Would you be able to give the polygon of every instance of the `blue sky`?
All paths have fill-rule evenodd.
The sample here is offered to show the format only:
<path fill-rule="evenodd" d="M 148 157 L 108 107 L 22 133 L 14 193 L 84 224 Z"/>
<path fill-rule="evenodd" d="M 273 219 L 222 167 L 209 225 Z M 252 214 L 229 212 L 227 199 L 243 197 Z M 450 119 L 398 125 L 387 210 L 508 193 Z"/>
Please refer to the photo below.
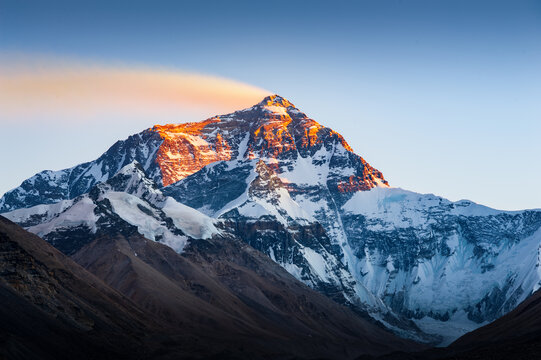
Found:
<path fill-rule="evenodd" d="M 383 172 L 392 185 L 424 193 L 430 192 L 455 200 L 465 198 L 500 209 L 541 208 L 541 163 L 538 158 L 541 150 L 541 1 L 335 1 L 331 2 L 285 1 L 260 2 L 248 1 L 91 1 L 0 1 L 0 68 L 9 71 L 13 58 L 31 59 L 34 63 L 62 61 L 120 67 L 140 67 L 217 76 L 255 86 L 286 97 L 311 117 L 343 134 L 357 153 Z M 16 186 L 24 179 L 43 169 L 59 169 L 95 158 L 115 141 L 157 123 L 195 121 L 214 115 L 215 107 L 208 114 L 204 108 L 173 113 L 137 114 L 100 113 L 95 119 L 82 123 L 76 120 L 89 114 L 71 114 L 74 123 L 58 120 L 57 114 L 42 111 L 31 121 L 9 121 L 0 109 L 0 158 L 4 174 L 0 180 L 0 194 Z"/>

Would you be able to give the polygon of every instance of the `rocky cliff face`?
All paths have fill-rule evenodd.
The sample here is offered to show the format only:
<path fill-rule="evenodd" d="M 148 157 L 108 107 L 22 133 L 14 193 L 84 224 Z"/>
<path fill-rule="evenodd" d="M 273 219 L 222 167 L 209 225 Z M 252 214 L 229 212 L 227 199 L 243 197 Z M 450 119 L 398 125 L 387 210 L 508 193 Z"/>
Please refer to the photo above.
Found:
<path fill-rule="evenodd" d="M 180 251 L 193 239 L 202 239 L 220 233 L 240 238 L 278 263 L 299 280 L 337 301 L 366 313 L 400 335 L 428 342 L 447 342 L 509 311 L 539 287 L 539 246 L 541 242 L 541 211 L 506 212 L 494 210 L 465 201 L 454 203 L 433 195 L 423 195 L 389 187 L 382 174 L 353 152 L 341 135 L 309 118 L 286 99 L 275 94 L 250 108 L 195 123 L 156 126 L 116 144 L 96 161 L 57 172 L 43 172 L 26 181 L 18 188 L 4 195 L 0 207 L 11 218 L 67 252 L 75 251 L 111 224 L 166 244 Z"/>
<path fill-rule="evenodd" d="M 219 232 L 214 225 L 214 220 L 195 210 L 164 196 L 154 183 L 146 177 L 140 165 L 135 162 L 126 166 L 104 183 L 99 183 L 90 189 L 89 193 L 81 195 L 74 199 L 65 201 L 59 204 L 41 205 L 30 208 L 19 209 L 6 214 L 11 219 L 27 226 L 28 230 L 38 235 L 65 253 L 71 255 L 87 244 L 99 237 L 118 233 L 128 236 L 138 233 L 151 240 L 162 242 L 180 253 L 190 238 L 208 238 Z"/>
<path fill-rule="evenodd" d="M 353 256 L 356 279 L 361 282 L 388 305 L 393 311 L 412 319 L 426 332 L 436 332 L 439 326 L 447 325 L 444 343 L 448 343 L 465 332 L 495 319 L 510 311 L 540 287 L 539 258 L 539 249 L 541 241 L 541 211 L 504 212 L 491 209 L 466 201 L 452 202 L 433 195 L 422 195 L 398 189 L 375 189 L 369 192 L 358 193 L 342 207 L 342 219 Z"/>
<path fill-rule="evenodd" d="M 148 176 L 161 184 L 161 173 L 157 164 L 154 160 L 155 155 L 163 141 L 157 132 L 146 130 L 138 134 L 131 136 L 127 139 L 116 143 L 106 152 L 96 160 L 78 165 L 71 168 L 57 171 L 43 171 L 24 181 L 20 186 L 6 193 L 0 200 L 0 212 L 4 212 L 22 208 L 30 207 L 41 204 L 49 204 L 64 200 L 73 199 L 89 191 L 93 186 L 108 179 L 113 176 L 125 166 L 135 161 L 143 165 Z"/>

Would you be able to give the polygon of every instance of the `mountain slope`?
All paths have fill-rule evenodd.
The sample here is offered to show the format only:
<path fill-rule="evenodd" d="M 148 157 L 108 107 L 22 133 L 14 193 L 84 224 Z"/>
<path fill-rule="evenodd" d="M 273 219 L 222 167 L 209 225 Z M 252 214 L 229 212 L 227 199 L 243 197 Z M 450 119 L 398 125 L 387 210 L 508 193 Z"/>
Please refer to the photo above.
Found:
<path fill-rule="evenodd" d="M 402 341 L 303 285 L 269 259 L 242 242 L 231 238 L 219 238 L 203 240 L 192 240 L 182 255 L 159 243 L 148 241 L 137 235 L 128 237 L 101 238 L 86 246 L 73 256 L 75 260 L 130 298 L 137 304 L 163 322 L 189 330 L 192 335 L 201 337 L 225 351 L 232 346 L 242 346 L 242 353 L 249 358 L 265 356 L 275 358 L 294 355 L 298 357 L 349 358 L 365 353 L 379 353 L 401 348 L 415 349 L 415 345 Z"/>
<path fill-rule="evenodd" d="M 512 358 L 517 359 L 534 359 L 538 358 L 541 347 L 541 292 L 538 291 L 530 297 L 511 312 L 491 323 L 463 336 L 449 346 L 448 350 L 460 359 L 473 359 L 477 358 L 506 359 Z"/>
<path fill-rule="evenodd" d="M 44 241 L 0 216 L 0 296 L 2 305 L 0 309 L 0 356 L 9 359 L 70 359 L 74 358 L 87 359 L 99 357 L 112 359 L 137 358 L 146 352 L 142 345 L 144 323 L 150 321 L 135 306 Z"/>

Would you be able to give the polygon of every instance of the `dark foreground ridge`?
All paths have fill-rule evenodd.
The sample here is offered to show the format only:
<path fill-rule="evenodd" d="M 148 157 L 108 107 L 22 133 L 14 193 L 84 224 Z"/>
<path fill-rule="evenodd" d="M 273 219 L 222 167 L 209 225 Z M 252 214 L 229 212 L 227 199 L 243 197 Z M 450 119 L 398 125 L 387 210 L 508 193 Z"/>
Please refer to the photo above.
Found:
<path fill-rule="evenodd" d="M 530 360 L 539 359 L 541 352 L 541 291 L 537 291 L 514 310 L 493 322 L 464 335 L 447 347 L 426 350 L 421 352 L 410 353 L 402 351 L 379 356 L 362 355 L 357 360 L 480 360 L 484 359 L 497 360 Z"/>
<path fill-rule="evenodd" d="M 125 298 L 41 239 L 0 216 L 0 358 L 14 359 L 93 359 L 98 355 L 105 359 L 128 359 L 144 350 L 142 346 L 145 327 L 155 328 L 150 319 Z"/>
<path fill-rule="evenodd" d="M 192 358 L 354 358 L 362 354 L 380 354 L 401 349 L 421 349 L 416 344 L 398 338 L 302 284 L 264 255 L 238 240 L 224 238 L 193 241 L 183 256 L 168 247 L 135 234 L 129 238 L 122 235 L 96 239 L 73 256 L 86 270 L 42 240 L 0 217 L 1 263 L 0 295 L 3 299 L 0 314 L 1 354 L 8 359 L 121 358 L 144 359 Z"/>

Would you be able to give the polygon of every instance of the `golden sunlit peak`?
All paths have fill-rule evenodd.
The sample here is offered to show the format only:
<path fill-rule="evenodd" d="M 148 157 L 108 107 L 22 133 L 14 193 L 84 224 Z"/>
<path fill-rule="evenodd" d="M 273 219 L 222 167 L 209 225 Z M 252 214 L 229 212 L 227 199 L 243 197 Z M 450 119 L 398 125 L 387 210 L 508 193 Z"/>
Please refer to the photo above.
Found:
<path fill-rule="evenodd" d="M 259 105 L 268 106 L 279 106 L 287 108 L 290 107 L 295 107 L 293 104 L 286 99 L 276 94 L 275 95 L 271 95 L 264 98 L 259 104 Z"/>

